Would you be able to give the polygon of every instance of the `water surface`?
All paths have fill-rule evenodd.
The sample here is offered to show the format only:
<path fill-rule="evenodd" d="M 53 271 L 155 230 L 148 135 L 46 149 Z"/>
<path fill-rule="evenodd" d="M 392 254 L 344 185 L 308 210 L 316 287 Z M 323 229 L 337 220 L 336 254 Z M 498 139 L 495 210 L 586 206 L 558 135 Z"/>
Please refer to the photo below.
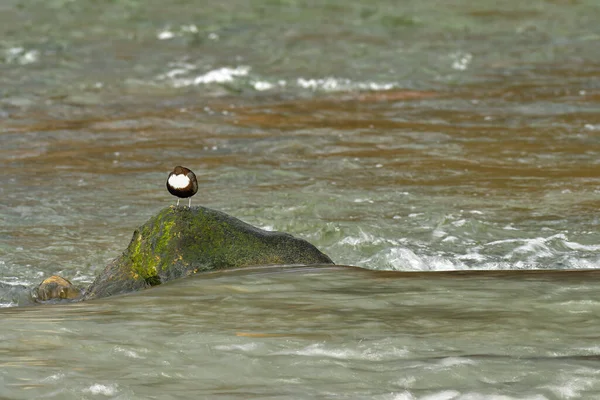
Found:
<path fill-rule="evenodd" d="M 600 150 L 598 5 L 593 1 L 484 2 L 377 2 L 227 1 L 202 6 L 185 0 L 166 6 L 163 2 L 7 1 L 0 5 L 0 299 L 1 306 L 0 398 L 178 398 L 217 397 L 437 399 L 512 398 L 518 399 L 595 398 L 598 390 L 595 320 L 598 302 L 595 273 L 527 274 L 532 270 L 592 270 L 600 267 Z M 221 210 L 262 228 L 288 232 L 314 243 L 337 263 L 393 272 L 371 272 L 344 268 L 206 275 L 129 296 L 64 306 L 9 307 L 27 303 L 22 290 L 55 273 L 84 286 L 127 246 L 135 227 L 175 201 L 164 188 L 167 173 L 178 163 L 197 173 L 201 188 L 193 203 Z M 447 271 L 499 271 L 500 275 L 439 275 Z M 397 271 L 435 271 L 435 275 L 407 275 Z"/>
<path fill-rule="evenodd" d="M 383 399 L 432 398 L 490 398 L 501 393 L 506 398 L 593 398 L 599 394 L 597 345 L 598 273 L 529 273 L 501 272 L 494 274 L 387 273 L 327 266 L 319 268 L 253 269 L 247 271 L 210 273 L 131 295 L 71 305 L 3 309 L 2 363 L 3 395 L 9 398 L 93 398 L 101 395 L 114 398 L 192 398 L 199 395 L 222 398 L 378 398 Z"/>

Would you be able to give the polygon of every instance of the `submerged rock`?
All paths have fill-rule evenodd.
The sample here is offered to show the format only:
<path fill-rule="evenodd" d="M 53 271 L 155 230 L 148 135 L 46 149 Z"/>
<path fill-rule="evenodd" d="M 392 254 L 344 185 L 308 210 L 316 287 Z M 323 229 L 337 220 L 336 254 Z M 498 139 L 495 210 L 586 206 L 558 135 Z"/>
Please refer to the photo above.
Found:
<path fill-rule="evenodd" d="M 284 264 L 333 264 L 332 260 L 307 241 L 296 238 L 286 233 L 265 231 L 243 222 L 238 219 L 221 212 L 202 207 L 170 207 L 164 209 L 135 231 L 128 247 L 121 256 L 112 261 L 85 292 L 83 299 L 99 298 L 122 293 L 131 292 L 203 271 L 263 265 Z"/>
<path fill-rule="evenodd" d="M 68 280 L 56 275 L 50 277 L 45 279 L 33 292 L 33 297 L 35 301 L 64 300 L 72 300 L 81 296 L 81 290 L 77 288 Z"/>

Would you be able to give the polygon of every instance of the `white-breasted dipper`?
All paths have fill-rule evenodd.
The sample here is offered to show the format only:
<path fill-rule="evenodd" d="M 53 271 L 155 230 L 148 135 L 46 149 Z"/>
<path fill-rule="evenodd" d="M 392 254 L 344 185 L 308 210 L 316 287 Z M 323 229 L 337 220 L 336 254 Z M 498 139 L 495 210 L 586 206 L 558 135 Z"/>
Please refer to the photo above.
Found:
<path fill-rule="evenodd" d="M 197 179 L 194 173 L 187 168 L 180 166 L 176 166 L 173 171 L 169 174 L 166 186 L 169 192 L 173 195 L 178 197 L 177 206 L 179 206 L 179 198 L 189 198 L 189 207 L 191 207 L 191 197 L 197 193 L 198 187 Z"/>

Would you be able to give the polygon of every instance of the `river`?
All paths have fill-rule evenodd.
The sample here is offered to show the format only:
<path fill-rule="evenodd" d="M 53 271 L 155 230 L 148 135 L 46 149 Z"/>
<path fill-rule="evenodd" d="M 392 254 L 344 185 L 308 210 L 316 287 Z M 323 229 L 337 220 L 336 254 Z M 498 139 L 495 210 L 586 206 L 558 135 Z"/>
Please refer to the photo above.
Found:
<path fill-rule="evenodd" d="M 600 310 L 600 283 L 596 282 L 600 265 L 600 62 L 599 5 L 592 1 L 481 2 L 391 1 L 306 1 L 280 0 L 200 2 L 57 0 L 3 1 L 0 8 L 0 398 L 115 399 L 245 398 L 344 399 L 571 399 L 600 397 L 599 351 L 596 319 Z M 286 232 L 309 240 L 341 266 L 265 268 L 205 274 L 130 295 L 68 305 L 30 306 L 21 291 L 56 273 L 83 287 L 126 248 L 134 229 L 176 200 L 165 189 L 166 175 L 177 164 L 193 169 L 201 187 L 191 203 L 217 209 L 261 228 Z"/>

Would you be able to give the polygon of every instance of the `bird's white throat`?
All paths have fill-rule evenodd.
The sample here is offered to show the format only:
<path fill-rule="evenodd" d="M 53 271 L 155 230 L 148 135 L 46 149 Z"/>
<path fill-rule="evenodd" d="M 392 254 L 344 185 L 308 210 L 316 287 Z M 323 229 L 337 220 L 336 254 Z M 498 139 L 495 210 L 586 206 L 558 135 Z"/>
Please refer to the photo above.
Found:
<path fill-rule="evenodd" d="M 190 183 L 190 179 L 185 175 L 181 174 L 175 175 L 175 174 L 170 176 L 168 180 L 168 184 L 172 187 L 176 189 L 181 189 L 186 188 Z"/>

